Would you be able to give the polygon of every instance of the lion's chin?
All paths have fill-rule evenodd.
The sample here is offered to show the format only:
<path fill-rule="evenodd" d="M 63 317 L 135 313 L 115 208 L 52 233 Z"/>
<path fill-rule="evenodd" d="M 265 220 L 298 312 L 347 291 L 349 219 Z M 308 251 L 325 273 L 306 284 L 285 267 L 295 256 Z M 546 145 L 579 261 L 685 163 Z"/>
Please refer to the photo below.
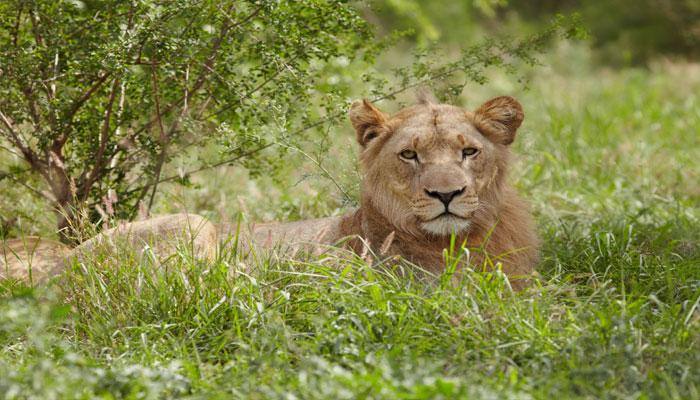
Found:
<path fill-rule="evenodd" d="M 452 215 L 444 215 L 421 224 L 421 228 L 427 233 L 438 236 L 449 236 L 453 234 L 459 234 L 467 230 L 470 226 L 470 220 Z"/>

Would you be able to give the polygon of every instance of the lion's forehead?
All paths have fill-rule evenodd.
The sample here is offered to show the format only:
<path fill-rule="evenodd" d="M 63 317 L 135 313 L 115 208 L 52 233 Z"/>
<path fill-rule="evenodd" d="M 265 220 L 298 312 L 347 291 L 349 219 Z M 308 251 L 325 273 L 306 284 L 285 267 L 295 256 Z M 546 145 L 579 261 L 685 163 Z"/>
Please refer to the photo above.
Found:
<path fill-rule="evenodd" d="M 402 140 L 416 140 L 425 144 L 429 143 L 434 145 L 443 142 L 451 142 L 457 140 L 457 136 L 461 134 L 465 140 L 479 135 L 478 131 L 474 126 L 466 113 L 455 107 L 448 106 L 446 107 L 441 106 L 437 107 L 422 107 L 418 109 L 413 109 L 411 113 L 402 115 L 400 119 L 396 121 L 394 129 L 397 139 Z"/>

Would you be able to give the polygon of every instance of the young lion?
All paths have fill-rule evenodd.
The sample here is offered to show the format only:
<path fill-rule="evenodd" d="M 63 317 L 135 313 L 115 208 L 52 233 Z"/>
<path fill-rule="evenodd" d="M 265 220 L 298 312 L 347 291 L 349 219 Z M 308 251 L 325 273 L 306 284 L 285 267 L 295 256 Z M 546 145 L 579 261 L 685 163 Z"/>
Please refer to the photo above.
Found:
<path fill-rule="evenodd" d="M 472 251 L 470 263 L 481 266 L 487 256 L 492 264 L 501 263 L 504 272 L 516 287 L 520 287 L 533 272 L 538 258 L 538 241 L 528 207 L 507 183 L 507 169 L 509 162 L 509 148 L 524 117 L 521 105 L 512 97 L 497 97 L 487 102 L 474 112 L 434 101 L 431 96 L 422 95 L 417 105 L 406 108 L 393 115 L 387 115 L 366 100 L 353 104 L 349 116 L 361 147 L 360 164 L 363 173 L 360 207 L 342 216 L 287 223 L 270 223 L 252 226 L 246 236 L 254 247 L 271 247 L 282 243 L 295 247 L 311 243 L 334 244 L 347 237 L 357 238 L 348 242 L 358 254 L 368 243 L 375 251 L 382 247 L 383 254 L 401 256 L 431 272 L 440 272 L 444 267 L 443 250 L 449 246 L 452 234 L 458 243 L 479 251 Z M 185 232 L 202 254 L 209 254 L 222 238 L 229 237 L 236 229 L 230 225 L 215 226 L 198 216 L 174 215 L 124 225 L 119 229 L 106 232 L 74 249 L 69 255 L 74 256 L 98 243 L 125 236 L 134 244 L 142 243 L 148 237 L 160 236 L 159 232 Z M 164 244 L 157 247 L 164 253 L 173 252 L 172 247 Z M 53 272 L 61 268 L 42 268 Z"/>

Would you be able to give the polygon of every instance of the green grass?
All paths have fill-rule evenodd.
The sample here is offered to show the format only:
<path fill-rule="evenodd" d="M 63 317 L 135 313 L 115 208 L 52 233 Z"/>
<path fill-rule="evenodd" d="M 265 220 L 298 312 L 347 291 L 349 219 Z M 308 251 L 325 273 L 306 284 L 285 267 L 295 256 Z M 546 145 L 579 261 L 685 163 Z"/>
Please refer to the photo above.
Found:
<path fill-rule="evenodd" d="M 294 261 L 276 255 L 247 262 L 255 271 L 248 275 L 235 272 L 242 261 L 229 251 L 212 263 L 192 259 L 185 247 L 157 274 L 148 259 L 140 260 L 128 252 L 96 255 L 93 262 L 77 266 L 63 284 L 47 289 L 28 289 L 13 283 L 0 284 L 0 398 L 207 398 L 312 399 L 343 398 L 402 399 L 465 398 L 522 399 L 579 398 L 700 399 L 700 95 L 700 66 L 660 64 L 650 70 L 580 71 L 557 68 L 534 75 L 531 90 L 518 94 L 526 109 L 526 121 L 516 146 L 520 155 L 511 173 L 519 189 L 533 204 L 543 242 L 540 282 L 528 291 L 513 294 L 499 273 L 469 272 L 457 286 L 442 279 L 427 284 L 407 272 L 370 269 L 362 259 L 333 257 Z M 274 186 L 275 200 L 266 204 L 254 190 L 247 198 L 251 214 L 272 217 L 320 215 L 339 211 L 336 197 L 323 195 L 327 182 Z M 182 196 L 183 205 L 195 212 L 210 212 L 220 206 L 210 200 L 216 189 L 229 194 L 227 212 L 231 216 L 239 206 L 230 199 L 254 185 L 241 177 L 227 183 L 230 172 L 213 172 Z M 465 103 L 474 108 L 489 95 L 510 91 L 512 82 L 495 78 L 487 88 L 468 88 Z M 330 171 L 343 179 L 354 155 L 339 153 L 339 161 Z M 290 170 L 287 182 L 296 182 L 300 175 Z M 338 136 L 338 150 L 348 143 L 348 138 Z M 575 64 L 575 54 L 560 63 Z M 318 191 L 305 195 L 306 184 Z"/>

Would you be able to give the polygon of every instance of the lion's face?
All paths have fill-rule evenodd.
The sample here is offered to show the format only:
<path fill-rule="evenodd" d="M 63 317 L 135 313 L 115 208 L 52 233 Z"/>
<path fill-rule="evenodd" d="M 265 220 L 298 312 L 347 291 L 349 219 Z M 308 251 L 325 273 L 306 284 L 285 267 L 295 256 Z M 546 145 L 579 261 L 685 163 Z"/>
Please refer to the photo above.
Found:
<path fill-rule="evenodd" d="M 425 100 L 420 104 L 403 110 L 392 116 L 385 115 L 368 102 L 356 103 L 349 114 L 358 134 L 358 141 L 362 147 L 361 162 L 365 176 L 362 184 L 363 200 L 367 200 L 398 229 L 416 234 L 446 236 L 468 230 L 473 216 L 488 198 L 489 189 L 498 175 L 503 172 L 498 169 L 507 153 L 506 146 L 512 142 L 517 128 L 523 120 L 522 110 L 518 102 L 509 97 L 499 97 L 488 102 L 474 113 L 451 105 L 437 104 Z"/>

